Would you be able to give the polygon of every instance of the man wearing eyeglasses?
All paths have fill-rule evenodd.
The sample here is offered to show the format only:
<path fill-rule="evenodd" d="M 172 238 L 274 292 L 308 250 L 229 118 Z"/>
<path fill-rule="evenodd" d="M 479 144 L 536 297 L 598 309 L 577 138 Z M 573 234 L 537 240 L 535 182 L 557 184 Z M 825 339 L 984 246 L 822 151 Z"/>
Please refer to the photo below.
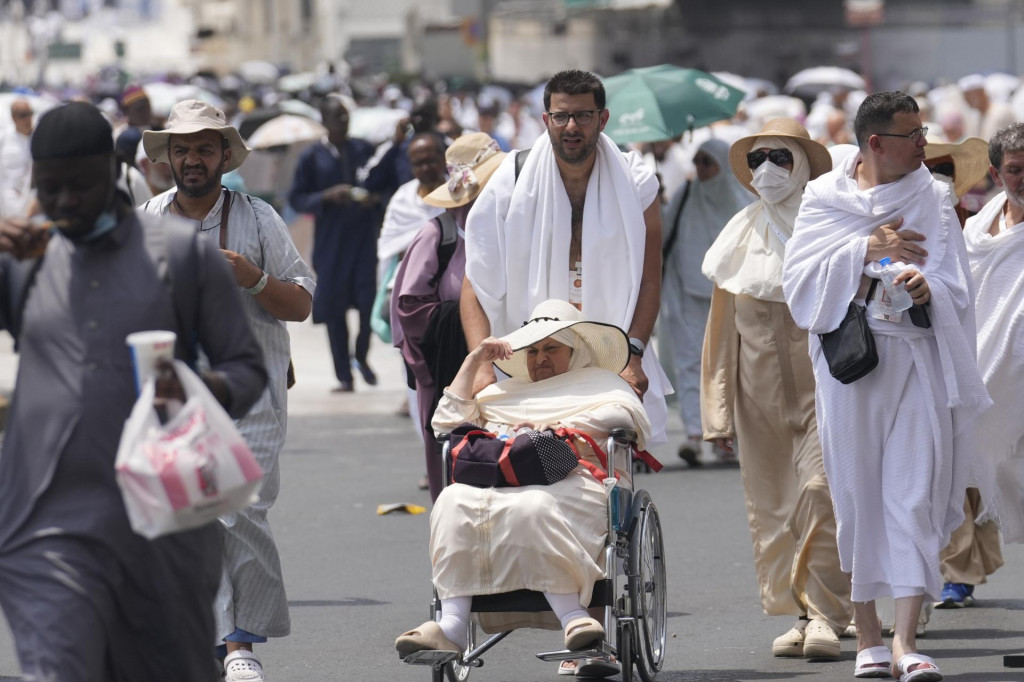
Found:
<path fill-rule="evenodd" d="M 964 496 L 974 465 L 973 422 L 991 403 L 975 359 L 974 293 L 963 236 L 945 183 L 934 180 L 924 164 L 926 135 L 915 99 L 900 92 L 878 92 L 865 98 L 854 121 L 859 153 L 848 156 L 833 171 L 808 184 L 786 253 L 783 290 L 797 324 L 811 332 L 811 356 L 817 388 L 818 430 L 838 524 L 837 542 L 842 569 L 850 574 L 858 638 L 857 673 L 861 676 L 886 670 L 905 679 L 942 679 L 935 660 L 917 653 L 916 632 L 924 600 L 938 600 L 942 587 L 939 553 L 964 518 Z M 878 366 L 852 383 L 841 383 L 832 376 L 816 335 L 837 330 L 852 300 L 859 305 L 866 299 L 867 319 L 877 352 Z M 870 279 L 880 277 L 883 257 L 903 268 L 894 283 L 910 292 L 915 308 L 896 312 L 879 285 L 870 296 Z M 895 598 L 895 621 L 891 652 L 883 643 L 874 600 L 884 597 Z M 982 500 L 992 491 L 981 489 Z"/>
<path fill-rule="evenodd" d="M 652 350 L 645 351 L 660 306 L 661 226 L 657 179 L 636 152 L 625 154 L 602 132 L 609 119 L 603 84 L 594 74 L 571 69 L 557 74 L 546 85 L 544 95 L 546 133 L 535 142 L 527 158 L 510 154 L 480 195 L 469 216 L 466 229 L 467 277 L 464 283 L 461 312 L 468 343 L 473 348 L 486 336 L 507 334 L 520 326 L 537 304 L 552 297 L 567 300 L 583 311 L 588 319 L 618 325 L 630 336 L 631 358 L 622 375 L 642 397 L 657 435 L 663 443 L 666 412 L 664 395 L 672 389 Z M 493 369 L 488 368 L 477 380 L 477 388 L 494 381 Z"/>
<path fill-rule="evenodd" d="M 12 102 L 10 110 L 14 128 L 7 131 L 0 142 L 0 217 L 7 217 L 23 215 L 29 207 L 33 196 L 31 188 L 31 177 L 32 165 L 29 144 L 33 128 L 33 110 L 31 104 L 25 98 L 17 98 Z"/>

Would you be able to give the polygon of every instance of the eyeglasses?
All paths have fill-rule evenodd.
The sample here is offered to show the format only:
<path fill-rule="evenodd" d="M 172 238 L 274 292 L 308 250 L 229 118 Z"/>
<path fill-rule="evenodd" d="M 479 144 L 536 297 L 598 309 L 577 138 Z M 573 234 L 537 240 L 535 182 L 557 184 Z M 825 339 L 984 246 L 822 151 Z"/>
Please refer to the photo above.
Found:
<path fill-rule="evenodd" d="M 12 117 L 17 118 L 24 118 L 31 117 L 34 113 L 31 111 L 12 111 Z"/>
<path fill-rule="evenodd" d="M 906 134 L 880 133 L 874 133 L 878 136 L 884 136 L 905 138 L 915 144 L 917 144 L 920 140 L 926 136 L 929 129 L 928 125 L 914 130 Z"/>
<path fill-rule="evenodd" d="M 693 158 L 694 165 L 710 167 L 716 165 L 716 162 L 711 157 L 703 155 L 698 155 Z"/>
<path fill-rule="evenodd" d="M 777 166 L 784 166 L 793 162 L 793 156 L 791 150 L 784 148 L 770 150 L 766 152 L 762 150 L 751 151 L 746 154 L 748 166 L 751 170 L 755 169 L 764 163 L 766 159 L 770 161 Z"/>
<path fill-rule="evenodd" d="M 596 110 L 586 110 L 573 113 L 561 112 L 546 112 L 550 120 L 555 126 L 562 127 L 566 126 L 571 118 L 580 126 L 587 126 L 593 121 L 595 117 L 602 109 Z"/>

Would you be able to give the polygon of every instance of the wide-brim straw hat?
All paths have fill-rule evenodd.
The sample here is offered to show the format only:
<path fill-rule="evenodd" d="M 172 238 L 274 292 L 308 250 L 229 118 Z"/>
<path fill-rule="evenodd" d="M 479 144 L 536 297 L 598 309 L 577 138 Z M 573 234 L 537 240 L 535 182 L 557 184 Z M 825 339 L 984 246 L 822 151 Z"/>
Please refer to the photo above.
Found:
<path fill-rule="evenodd" d="M 508 154 L 501 151 L 497 142 L 488 133 L 478 132 L 461 136 L 455 140 L 447 150 L 445 156 L 449 180 L 422 199 L 429 205 L 441 208 L 454 208 L 466 205 L 476 198 L 491 176 Z"/>
<path fill-rule="evenodd" d="M 810 180 L 832 170 L 832 159 L 826 147 L 811 139 L 805 127 L 792 118 L 776 118 L 767 121 L 759 133 L 741 138 L 732 145 L 729 152 L 730 167 L 736 178 L 751 192 L 757 193 L 751 184 L 753 172 L 748 166 L 746 155 L 752 150 L 754 142 L 759 138 L 770 136 L 787 138 L 791 139 L 803 149 L 808 159 L 810 171 Z"/>
<path fill-rule="evenodd" d="M 234 170 L 241 166 L 250 151 L 235 128 L 227 123 L 225 114 L 219 108 L 200 100 L 193 99 L 180 101 L 172 107 L 165 129 L 160 131 L 144 131 L 142 140 L 146 155 L 152 162 L 170 162 L 168 154 L 169 139 L 171 135 L 186 135 L 208 130 L 218 131 L 227 139 L 231 152 L 231 157 L 225 168 L 225 173 Z"/>
<path fill-rule="evenodd" d="M 585 320 L 581 312 L 567 301 L 551 299 L 536 305 L 530 317 L 521 328 L 501 337 L 512 346 L 513 354 L 509 360 L 499 360 L 494 363 L 500 370 L 512 377 L 528 378 L 527 359 L 527 348 L 559 331 L 571 328 L 580 343 L 586 344 L 593 358 L 593 364 L 618 374 L 625 368 L 629 361 L 629 342 L 626 333 L 615 325 Z"/>
<path fill-rule="evenodd" d="M 934 143 L 929 141 L 925 148 L 926 156 L 925 163 L 948 155 L 952 158 L 954 169 L 954 192 L 958 198 L 962 196 L 983 179 L 987 175 L 990 164 L 988 153 L 988 144 L 984 139 L 977 137 L 969 137 L 960 142 L 954 143 Z"/>

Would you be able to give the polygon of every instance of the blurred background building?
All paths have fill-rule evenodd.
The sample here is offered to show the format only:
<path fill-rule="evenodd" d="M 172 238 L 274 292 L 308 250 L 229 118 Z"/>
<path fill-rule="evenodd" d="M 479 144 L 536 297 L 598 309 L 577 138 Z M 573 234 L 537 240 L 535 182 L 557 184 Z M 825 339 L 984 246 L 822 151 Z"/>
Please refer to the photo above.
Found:
<path fill-rule="evenodd" d="M 303 73 L 343 63 L 356 72 L 463 77 L 504 82 L 534 83 L 565 67 L 581 67 L 609 76 L 630 67 L 667 62 L 709 70 L 736 72 L 780 83 L 801 68 L 822 63 L 850 67 L 864 74 L 873 87 L 894 87 L 909 80 L 931 81 L 981 71 L 1024 72 L 1024 3 L 1019 0 L 785 0 L 771 4 L 755 0 L 361 0 L 1 0 L 0 5 L 0 78 L 7 82 L 58 84 L 76 81 L 105 67 L 117 67 L 141 76 L 204 71 L 225 75 L 248 62 L 265 62 L 286 73 Z"/>

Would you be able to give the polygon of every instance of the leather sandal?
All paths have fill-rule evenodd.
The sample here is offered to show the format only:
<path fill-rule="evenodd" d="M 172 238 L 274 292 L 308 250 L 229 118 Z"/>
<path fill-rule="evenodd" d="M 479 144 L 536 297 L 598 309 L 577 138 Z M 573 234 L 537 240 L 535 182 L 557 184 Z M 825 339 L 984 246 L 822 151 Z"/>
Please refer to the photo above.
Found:
<path fill-rule="evenodd" d="M 448 639 L 436 621 L 427 621 L 417 628 L 402 634 L 395 641 L 395 647 L 402 659 L 417 651 L 435 650 L 461 652 L 463 648 Z"/>
<path fill-rule="evenodd" d="M 595 642 L 604 638 L 606 632 L 600 622 L 590 617 L 581 617 L 568 622 L 564 632 L 566 649 L 573 651 L 582 649 Z"/>

